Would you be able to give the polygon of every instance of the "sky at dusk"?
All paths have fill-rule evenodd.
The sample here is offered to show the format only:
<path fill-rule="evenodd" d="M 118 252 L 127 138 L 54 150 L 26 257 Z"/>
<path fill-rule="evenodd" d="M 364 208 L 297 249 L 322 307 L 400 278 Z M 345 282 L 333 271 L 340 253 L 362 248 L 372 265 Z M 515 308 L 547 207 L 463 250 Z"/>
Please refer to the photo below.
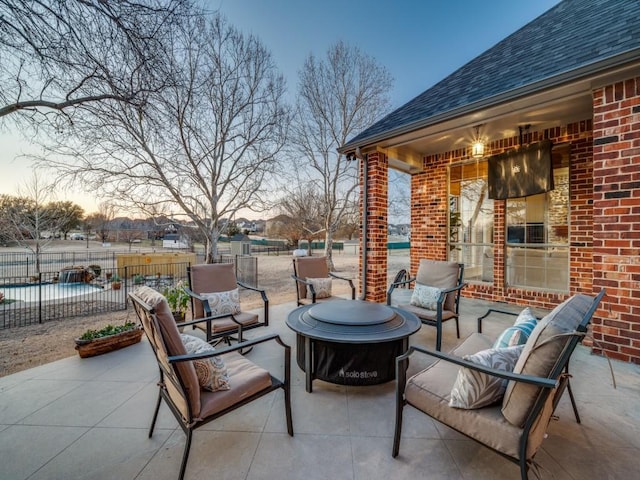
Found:
<path fill-rule="evenodd" d="M 394 79 L 391 102 L 394 109 L 407 102 L 558 3 L 558 0 L 538 0 L 527 2 L 508 0 L 491 0 L 483 2 L 476 0 L 325 0 L 319 3 L 302 0 L 208 0 L 203 3 L 209 10 L 222 12 L 231 24 L 244 33 L 256 35 L 271 53 L 278 67 L 286 78 L 291 102 L 295 99 L 298 73 L 309 53 L 322 58 L 330 46 L 341 40 L 349 45 L 356 46 L 389 70 Z M 26 161 L 16 157 L 32 148 L 12 126 L 9 119 L 0 134 L 0 193 L 15 194 L 17 186 L 24 184 L 30 175 L 30 168 Z M 100 199 L 93 199 L 85 194 L 74 195 L 68 194 L 58 199 L 69 199 L 81 205 L 87 213 L 95 211 Z"/>

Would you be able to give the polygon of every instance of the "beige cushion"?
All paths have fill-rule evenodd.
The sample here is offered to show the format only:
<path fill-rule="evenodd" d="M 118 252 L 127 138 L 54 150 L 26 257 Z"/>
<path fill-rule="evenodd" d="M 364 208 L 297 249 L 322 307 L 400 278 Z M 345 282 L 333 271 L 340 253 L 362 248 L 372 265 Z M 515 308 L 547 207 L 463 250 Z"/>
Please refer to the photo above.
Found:
<path fill-rule="evenodd" d="M 296 257 L 293 259 L 294 271 L 297 276 L 301 278 L 329 278 L 329 273 L 325 255 L 317 257 Z M 296 282 L 298 290 L 298 298 L 303 299 L 307 297 L 307 285 L 301 282 Z"/>
<path fill-rule="evenodd" d="M 416 306 L 434 311 L 437 310 L 437 302 L 441 293 L 441 288 L 433 287 L 416 283 L 416 284 L 411 297 L 410 304 Z"/>
<path fill-rule="evenodd" d="M 270 387 L 272 383 L 270 373 L 254 364 L 243 356 L 235 352 L 223 355 L 224 362 L 227 368 L 232 389 L 213 392 L 202 391 L 202 400 L 201 417 L 204 418 L 221 411 L 254 394 Z"/>
<path fill-rule="evenodd" d="M 218 263 L 216 264 L 204 264 L 192 265 L 190 268 L 190 285 L 192 290 L 196 293 L 201 294 L 204 292 L 223 292 L 232 290 L 238 287 L 235 274 L 235 266 L 231 263 Z M 193 301 L 193 319 L 202 318 L 204 313 L 201 301 Z"/>
<path fill-rule="evenodd" d="M 433 260 L 421 259 L 416 277 L 416 284 L 426 285 L 443 289 L 451 288 L 456 286 L 458 282 L 459 266 L 456 262 L 437 261 Z M 452 293 L 447 295 L 445 299 L 443 309 L 451 311 L 455 311 L 455 303 L 456 293 Z"/>
<path fill-rule="evenodd" d="M 239 288 L 235 288 L 227 291 L 204 293 L 200 293 L 208 302 L 212 317 L 240 313 L 241 309 L 240 310 Z"/>
<path fill-rule="evenodd" d="M 408 380 L 405 392 L 407 402 L 430 416 L 496 450 L 514 458 L 519 458 L 518 451 L 522 429 L 511 424 L 502 416 L 499 404 L 478 409 L 468 410 L 453 408 L 449 406 L 450 395 L 459 367 L 454 364 L 443 361 L 437 361 L 431 366 L 415 375 Z M 452 353 L 458 356 L 475 353 L 480 350 L 490 348 L 493 340 L 483 334 L 473 333 Z M 552 407 L 549 401 L 544 414 L 540 417 L 544 420 L 537 422 L 530 433 L 526 459 L 531 459 L 542 441 Z"/>
<path fill-rule="evenodd" d="M 562 334 L 573 332 L 580 323 L 591 306 L 593 299 L 586 295 L 579 294 L 571 297 L 559 305 L 539 322 L 532 332 L 519 359 L 514 368 L 514 373 L 543 377 L 549 376 L 560 354 L 570 337 Z M 502 413 L 509 422 L 517 426 L 523 426 L 527 416 L 534 403 L 539 391 L 538 387 L 520 382 L 509 381 L 503 401 Z"/>
<path fill-rule="evenodd" d="M 143 326 L 147 335 L 157 348 L 158 361 L 167 369 L 173 368 L 168 364 L 167 356 L 183 355 L 187 354 L 171 311 L 165 297 L 155 290 L 147 286 L 140 286 L 134 292 L 145 303 L 154 308 L 160 331 L 156 331 L 152 324 L 146 318 L 143 322 Z M 185 419 L 189 419 L 187 408 L 187 400 L 191 408 L 192 413 L 195 417 L 199 414 L 201 406 L 200 397 L 200 388 L 197 376 L 192 362 L 181 362 L 174 364 L 175 373 L 180 376 L 184 384 L 187 397 L 185 398 L 179 390 L 170 381 L 166 382 L 168 394 Z"/>
<path fill-rule="evenodd" d="M 238 329 L 238 324 L 233 321 L 230 317 L 222 317 L 222 318 L 211 321 L 211 327 L 212 333 L 219 333 Z M 257 313 L 241 312 L 232 316 L 236 321 L 244 326 L 247 326 L 255 324 L 259 322 L 259 317 Z M 202 322 L 195 325 L 206 332 L 206 323 Z"/>
<path fill-rule="evenodd" d="M 508 380 L 463 367 L 458 372 L 456 380 L 452 388 L 449 406 L 458 408 L 471 409 L 483 407 L 497 402 L 502 399 L 507 385 Z M 524 348 L 524 344 L 510 347 L 483 350 L 471 355 L 465 355 L 463 359 L 488 367 L 511 372 Z"/>
<path fill-rule="evenodd" d="M 229 378 L 227 373 L 227 369 L 221 356 L 217 356 L 193 361 L 200 387 L 210 391 L 227 390 L 230 388 Z M 188 354 L 206 353 L 215 351 L 214 347 L 201 338 L 185 334 L 181 334 L 181 338 Z"/>
<path fill-rule="evenodd" d="M 324 278 L 313 278 L 307 277 L 306 280 L 310 282 L 313 287 L 316 294 L 316 299 L 320 299 L 327 298 L 331 297 L 332 293 L 332 280 L 330 277 Z M 312 298 L 311 289 L 307 289 L 307 298 Z"/>

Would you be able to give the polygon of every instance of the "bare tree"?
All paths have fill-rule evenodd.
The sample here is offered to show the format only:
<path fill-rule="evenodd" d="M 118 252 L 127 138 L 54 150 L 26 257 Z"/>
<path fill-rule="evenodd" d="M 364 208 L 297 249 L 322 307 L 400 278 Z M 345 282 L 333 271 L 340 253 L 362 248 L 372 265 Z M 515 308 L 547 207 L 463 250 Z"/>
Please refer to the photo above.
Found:
<path fill-rule="evenodd" d="M 55 201 L 48 204 L 47 208 L 51 210 L 51 215 L 53 223 L 57 225 L 60 233 L 62 234 L 65 241 L 69 232 L 73 229 L 79 226 L 84 216 L 84 210 L 78 205 L 70 201 Z"/>
<path fill-rule="evenodd" d="M 371 57 L 357 49 L 339 42 L 327 50 L 326 59 L 322 60 L 310 55 L 299 75 L 298 103 L 292 136 L 296 152 L 295 161 L 299 170 L 305 172 L 318 187 L 322 196 L 321 215 L 325 236 L 325 251 L 329 268 L 333 269 L 332 253 L 333 237 L 357 192 L 357 163 L 347 160 L 345 156 L 337 152 L 337 148 L 379 118 L 389 107 L 388 95 L 392 84 L 391 74 Z"/>
<path fill-rule="evenodd" d="M 98 212 L 95 212 L 87 216 L 84 221 L 86 226 L 85 229 L 94 230 L 102 242 L 107 242 L 111 222 L 115 216 L 115 209 L 109 202 L 101 202 L 98 206 Z"/>
<path fill-rule="evenodd" d="M 298 240 L 305 239 L 309 240 L 309 250 L 311 250 L 311 242 L 320 238 L 324 235 L 323 220 L 321 216 L 323 196 L 318 188 L 313 182 L 303 183 L 298 179 L 289 186 L 282 186 L 285 194 L 274 202 L 275 207 L 280 213 L 280 220 L 277 224 L 277 228 L 270 230 L 273 234 L 287 239 L 292 245 L 296 245 Z"/>
<path fill-rule="evenodd" d="M 166 80 L 155 72 L 158 62 L 162 60 L 161 46 L 170 25 L 190 10 L 192 0 L 122 0 L 118 1 L 96 0 L 0 0 L 0 55 L 3 67 L 0 74 L 0 117 L 17 113 L 34 128 L 44 122 L 58 129 L 73 119 L 75 110 L 99 101 L 141 102 L 147 92 L 162 88 Z"/>
<path fill-rule="evenodd" d="M 278 155 L 284 143 L 289 116 L 284 100 L 284 79 L 276 70 L 271 55 L 254 36 L 244 37 L 218 14 L 209 19 L 195 15 L 185 19 L 180 29 L 174 30 L 171 41 L 165 44 L 165 62 L 162 73 L 168 80 L 169 87 L 157 92 L 149 92 L 144 102 L 137 104 L 103 102 L 86 108 L 92 113 L 74 120 L 73 128 L 58 133 L 57 143 L 49 148 L 54 154 L 40 160 L 56 169 L 66 178 L 115 202 L 120 210 L 133 206 L 146 214 L 167 205 L 174 218 L 181 214 L 193 223 L 206 240 L 206 262 L 212 262 L 216 254 L 220 218 L 233 218 L 241 208 L 254 208 L 269 191 L 268 180 L 278 166 Z"/>
<path fill-rule="evenodd" d="M 62 231 L 63 227 L 74 221 L 80 207 L 72 204 L 72 208 L 64 209 L 59 209 L 59 202 L 51 202 L 55 185 L 44 181 L 34 172 L 30 179 L 18 189 L 18 195 L 14 197 L 3 195 L 0 199 L 0 216 L 3 220 L 5 227 L 4 235 L 8 236 L 11 242 L 15 242 L 34 253 L 36 262 L 36 271 L 40 273 L 40 261 L 43 248 L 53 240 L 53 232 Z"/>

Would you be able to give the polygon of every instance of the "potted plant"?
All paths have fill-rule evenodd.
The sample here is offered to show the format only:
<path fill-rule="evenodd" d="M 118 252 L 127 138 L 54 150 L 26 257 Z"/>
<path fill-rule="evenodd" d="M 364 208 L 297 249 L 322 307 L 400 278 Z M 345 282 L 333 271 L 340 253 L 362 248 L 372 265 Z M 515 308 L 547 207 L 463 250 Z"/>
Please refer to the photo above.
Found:
<path fill-rule="evenodd" d="M 128 321 L 123 324 L 118 326 L 108 325 L 99 330 L 89 329 L 82 335 L 74 340 L 76 344 L 75 348 L 81 358 L 84 358 L 98 355 L 122 348 L 140 342 L 143 331 L 136 323 Z"/>
<path fill-rule="evenodd" d="M 144 277 L 140 274 L 135 274 L 133 278 L 133 281 L 134 285 L 140 285 L 144 283 Z"/>
<path fill-rule="evenodd" d="M 111 278 L 111 285 L 113 290 L 119 290 L 121 287 L 121 277 L 116 273 L 117 274 L 113 274 Z"/>
<path fill-rule="evenodd" d="M 163 294 L 167 300 L 173 314 L 174 318 L 178 323 L 184 321 L 190 298 L 189 294 L 185 290 L 183 282 L 181 281 L 175 285 L 169 286 L 164 289 Z"/>

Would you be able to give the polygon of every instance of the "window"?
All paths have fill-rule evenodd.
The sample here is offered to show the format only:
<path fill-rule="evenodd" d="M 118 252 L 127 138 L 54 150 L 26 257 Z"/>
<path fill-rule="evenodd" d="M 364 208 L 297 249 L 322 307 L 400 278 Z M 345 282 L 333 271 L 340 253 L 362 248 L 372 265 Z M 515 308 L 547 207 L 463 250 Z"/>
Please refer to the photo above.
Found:
<path fill-rule="evenodd" d="M 508 199 L 506 205 L 506 233 L 507 251 L 506 280 L 508 285 L 562 291 L 568 291 L 569 255 L 568 226 L 569 220 L 569 146 L 554 147 L 553 154 L 554 191 L 522 198 Z"/>
<path fill-rule="evenodd" d="M 486 159 L 476 162 L 451 166 L 449 172 L 449 260 L 465 263 L 465 280 L 488 281 L 493 281 L 493 200 L 488 199 L 487 166 Z"/>

